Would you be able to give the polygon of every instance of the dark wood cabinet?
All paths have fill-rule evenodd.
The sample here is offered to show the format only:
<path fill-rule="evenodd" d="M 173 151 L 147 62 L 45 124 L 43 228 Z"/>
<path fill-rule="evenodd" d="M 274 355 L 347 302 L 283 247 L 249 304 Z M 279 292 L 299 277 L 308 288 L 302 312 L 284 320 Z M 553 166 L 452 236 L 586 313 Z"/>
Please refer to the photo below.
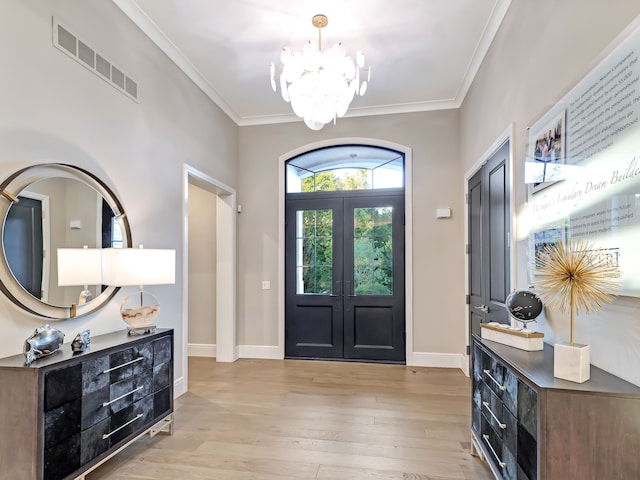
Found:
<path fill-rule="evenodd" d="M 640 388 L 591 365 L 591 379 L 587 382 L 578 384 L 553 377 L 553 348 L 545 344 L 544 351 L 529 352 L 486 340 L 473 335 L 472 417 L 472 438 L 474 451 L 487 461 L 496 478 L 501 480 L 614 479 L 640 479 L 640 457 L 636 454 L 640 449 Z"/>
<path fill-rule="evenodd" d="M 55 480 L 78 477 L 106 459 L 115 451 L 148 431 L 171 428 L 173 409 L 173 329 L 160 329 L 153 333 L 132 337 L 124 331 L 93 337 L 88 351 L 74 354 L 67 343 L 55 354 L 25 366 L 23 354 L 0 359 L 0 406 L 0 420 L 3 428 L 0 434 L 0 469 L 2 478 L 38 480 Z"/>

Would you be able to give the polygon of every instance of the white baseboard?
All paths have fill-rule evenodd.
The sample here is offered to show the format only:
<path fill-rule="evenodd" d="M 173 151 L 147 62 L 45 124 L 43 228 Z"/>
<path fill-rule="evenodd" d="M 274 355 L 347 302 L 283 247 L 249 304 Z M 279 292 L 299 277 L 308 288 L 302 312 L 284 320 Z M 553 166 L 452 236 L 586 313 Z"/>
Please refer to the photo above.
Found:
<path fill-rule="evenodd" d="M 184 380 L 184 376 L 174 380 L 174 398 L 176 398 L 182 395 L 187 392 L 187 389 Z"/>
<path fill-rule="evenodd" d="M 449 368 L 459 368 L 466 374 L 468 374 L 468 359 L 466 355 L 441 353 L 417 352 L 413 352 L 410 365 L 424 367 Z"/>
<path fill-rule="evenodd" d="M 278 346 L 269 346 L 247 345 L 239 345 L 239 357 L 242 358 L 273 359 L 283 359 L 283 355 Z"/>
<path fill-rule="evenodd" d="M 278 346 L 274 346 L 246 345 L 240 345 L 235 347 L 234 351 L 235 355 L 235 359 L 242 358 L 273 359 L 283 359 L 283 356 Z M 188 356 L 199 357 L 205 357 L 216 358 L 216 344 L 200 344 L 188 343 Z"/>
<path fill-rule="evenodd" d="M 407 362 L 407 365 L 425 367 L 448 368 L 460 368 L 468 377 L 468 357 L 465 355 L 441 353 L 417 352 L 413 352 Z M 236 358 L 273 359 L 284 359 L 283 354 L 278 346 L 244 345 L 240 345 L 235 347 Z M 206 344 L 196 344 L 190 343 L 188 346 L 188 355 L 196 357 L 205 357 L 216 358 L 216 345 Z M 176 391 L 177 389 L 178 380 L 176 380 Z"/>
<path fill-rule="evenodd" d="M 209 357 L 216 358 L 216 344 L 200 344 L 188 343 L 188 356 L 201 357 Z"/>

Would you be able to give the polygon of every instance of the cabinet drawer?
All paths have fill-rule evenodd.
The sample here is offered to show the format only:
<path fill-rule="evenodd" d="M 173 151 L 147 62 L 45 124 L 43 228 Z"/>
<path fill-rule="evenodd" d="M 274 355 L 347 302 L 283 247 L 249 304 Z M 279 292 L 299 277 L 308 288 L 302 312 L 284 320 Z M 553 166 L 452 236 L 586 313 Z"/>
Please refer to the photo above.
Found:
<path fill-rule="evenodd" d="M 111 424 L 110 417 L 106 417 L 106 418 L 92 426 L 82 431 L 80 443 L 81 444 L 80 459 L 81 465 L 84 465 L 93 459 L 106 452 L 110 447 L 110 441 L 102 437 L 111 431 Z"/>
<path fill-rule="evenodd" d="M 69 367 L 48 371 L 44 377 L 45 388 L 44 397 L 44 410 L 48 411 L 58 407 L 74 399 L 79 398 L 82 394 L 82 364 L 77 364 Z"/>
<path fill-rule="evenodd" d="M 513 415 L 517 415 L 518 401 L 518 380 L 514 373 L 503 364 L 485 351 L 482 351 L 482 369 L 481 374 L 483 380 L 503 402 L 505 406 Z"/>
<path fill-rule="evenodd" d="M 82 394 L 86 395 L 109 386 L 110 381 L 110 376 L 105 372 L 109 370 L 110 366 L 110 359 L 109 355 L 103 355 L 88 360 L 82 363 Z"/>
<path fill-rule="evenodd" d="M 133 347 L 133 356 L 135 360 L 141 358 L 143 359 L 134 363 L 133 372 L 134 375 L 138 375 L 142 373 L 150 370 L 153 368 L 154 360 L 154 351 L 153 346 L 155 342 L 148 342 L 138 346 Z"/>
<path fill-rule="evenodd" d="M 172 402 L 171 389 L 167 387 L 155 393 L 153 397 L 153 411 L 155 416 L 159 417 L 169 413 L 172 408 Z"/>
<path fill-rule="evenodd" d="M 479 435 L 481 431 L 482 405 L 482 389 L 483 383 L 481 380 L 477 380 L 474 376 L 473 382 L 472 393 L 472 429 L 475 433 Z"/>
<path fill-rule="evenodd" d="M 482 396 L 481 409 L 482 415 L 487 423 L 496 431 L 496 434 L 501 440 L 503 427 L 505 425 L 502 418 L 503 416 L 503 406 L 501 401 L 489 387 L 483 382 L 481 392 Z"/>
<path fill-rule="evenodd" d="M 531 480 L 535 480 L 538 478 L 537 473 L 537 440 L 520 424 L 519 426 L 517 444 L 517 460 L 526 479 Z"/>
<path fill-rule="evenodd" d="M 77 398 L 58 407 L 44 413 L 44 448 L 48 449 L 63 441 L 69 437 L 80 432 L 81 424 L 81 399 Z"/>
<path fill-rule="evenodd" d="M 510 450 L 485 419 L 483 417 L 482 430 L 480 441 L 487 452 L 487 459 L 494 465 L 501 475 L 504 480 L 518 480 L 517 454 Z"/>
<path fill-rule="evenodd" d="M 538 417 L 537 413 L 538 409 L 537 402 L 537 392 L 521 381 L 518 387 L 519 392 L 518 397 L 518 418 L 520 422 L 529 434 L 535 439 L 537 439 L 537 433 Z"/>
<path fill-rule="evenodd" d="M 81 432 L 81 439 L 80 460 L 83 465 L 105 452 L 122 440 L 143 426 L 148 424 L 154 420 L 154 395 L 149 395 L 139 400 L 131 403 L 117 412 L 92 426 Z"/>
<path fill-rule="evenodd" d="M 109 401 L 110 395 L 110 385 L 106 385 L 98 390 L 83 395 L 82 400 L 82 413 L 81 428 L 83 431 L 104 420 L 111 414 L 110 409 L 103 404 Z"/>
<path fill-rule="evenodd" d="M 44 451 L 44 480 L 58 480 L 68 475 L 80 467 L 80 432 L 69 437 Z"/>

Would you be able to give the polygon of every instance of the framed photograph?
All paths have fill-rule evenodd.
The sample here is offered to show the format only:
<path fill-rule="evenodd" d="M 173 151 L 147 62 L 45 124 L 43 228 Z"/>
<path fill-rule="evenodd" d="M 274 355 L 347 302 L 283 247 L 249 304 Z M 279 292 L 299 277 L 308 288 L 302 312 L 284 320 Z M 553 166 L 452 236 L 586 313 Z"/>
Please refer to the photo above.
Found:
<path fill-rule="evenodd" d="M 552 225 L 546 225 L 543 229 L 533 232 L 529 236 L 529 272 L 533 278 L 541 265 L 539 259 L 540 252 L 543 252 L 546 246 L 558 243 L 566 243 L 568 234 L 567 224 L 568 220 L 564 219 Z"/>
<path fill-rule="evenodd" d="M 565 125 L 566 111 L 564 110 L 541 127 L 535 130 L 530 132 L 529 142 L 528 163 L 529 171 L 527 175 L 528 181 L 531 185 L 531 193 L 533 194 L 554 183 L 562 179 L 564 174 L 565 154 Z"/>

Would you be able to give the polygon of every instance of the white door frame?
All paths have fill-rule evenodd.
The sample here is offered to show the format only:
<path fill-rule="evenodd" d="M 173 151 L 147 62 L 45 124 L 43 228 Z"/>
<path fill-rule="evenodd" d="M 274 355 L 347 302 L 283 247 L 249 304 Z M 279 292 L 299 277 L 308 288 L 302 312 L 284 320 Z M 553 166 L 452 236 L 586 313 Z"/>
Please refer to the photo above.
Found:
<path fill-rule="evenodd" d="M 515 185 L 514 154 L 514 139 L 515 127 L 512 123 L 494 142 L 464 175 L 463 194 L 466 200 L 469 181 L 498 150 L 506 141 L 510 141 L 509 148 L 509 179 L 511 186 L 510 204 L 511 216 L 511 228 L 509 244 L 510 250 L 510 283 L 513 289 L 516 284 L 516 275 L 517 269 L 516 254 L 517 224 L 515 212 L 516 198 L 514 189 Z M 469 304 L 465 304 L 465 312 L 464 325 L 465 345 L 471 345 L 471 340 L 469 336 Z M 465 245 L 468 241 L 469 235 L 469 204 L 465 200 L 464 231 Z M 465 255 L 465 291 L 468 295 L 469 281 L 469 255 Z M 469 356 L 467 353 L 466 357 L 467 361 L 463 363 L 463 370 L 468 377 L 471 374 L 468 370 L 469 364 Z"/>
<path fill-rule="evenodd" d="M 278 356 L 284 359 L 285 347 L 285 228 L 285 165 L 287 160 L 304 153 L 321 148 L 345 145 L 364 145 L 392 149 L 403 153 L 405 162 L 404 168 L 405 172 L 405 305 L 406 365 L 414 365 L 413 346 L 413 295 L 412 224 L 412 149 L 406 146 L 378 139 L 355 137 L 348 137 L 321 141 L 305 145 L 290 151 L 280 156 L 278 173 L 279 183 L 278 240 L 278 285 L 280 294 L 278 300 Z"/>
<path fill-rule="evenodd" d="M 183 164 L 183 208 L 182 303 L 182 322 L 183 389 L 186 393 L 188 386 L 188 247 L 188 194 L 190 183 L 216 195 L 216 278 L 226 280 L 216 282 L 216 361 L 225 362 L 232 362 L 238 359 L 236 305 L 236 191 L 222 182 L 186 164 Z"/>

